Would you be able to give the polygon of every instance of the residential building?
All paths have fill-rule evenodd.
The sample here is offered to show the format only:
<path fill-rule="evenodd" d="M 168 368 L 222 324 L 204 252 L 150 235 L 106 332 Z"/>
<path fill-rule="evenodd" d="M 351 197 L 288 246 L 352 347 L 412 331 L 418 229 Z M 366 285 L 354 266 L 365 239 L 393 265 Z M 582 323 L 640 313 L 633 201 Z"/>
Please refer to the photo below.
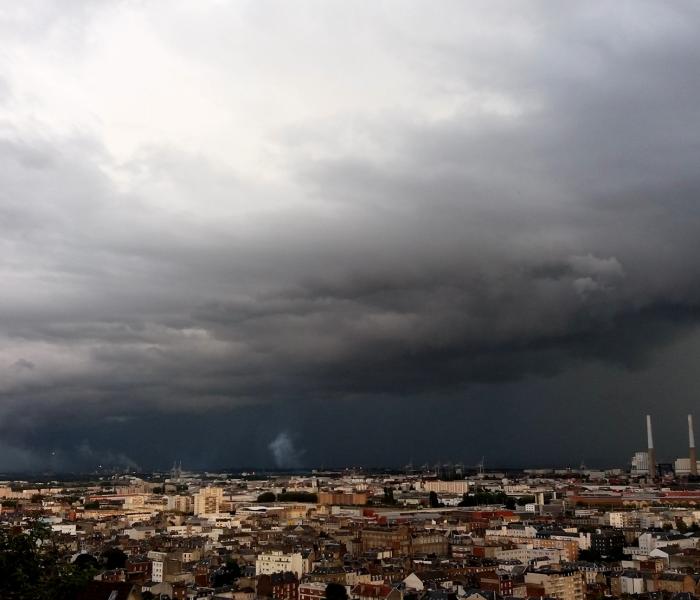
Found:
<path fill-rule="evenodd" d="M 266 553 L 262 553 L 257 556 L 255 568 L 255 572 L 256 576 L 263 575 L 269 575 L 275 573 L 279 573 L 290 572 L 295 574 L 299 580 L 306 571 L 304 567 L 304 561 L 301 553 L 285 553 L 281 551 L 273 551 Z"/>
<path fill-rule="evenodd" d="M 525 574 L 526 591 L 528 596 L 550 597 L 559 600 L 584 600 L 584 582 L 582 574 L 578 571 L 565 569 L 563 570 L 543 570 L 535 572 L 530 572 Z"/>
<path fill-rule="evenodd" d="M 223 500 L 223 489 L 218 487 L 204 487 L 194 497 L 194 512 L 195 516 L 199 516 L 219 513 L 221 504 Z"/>

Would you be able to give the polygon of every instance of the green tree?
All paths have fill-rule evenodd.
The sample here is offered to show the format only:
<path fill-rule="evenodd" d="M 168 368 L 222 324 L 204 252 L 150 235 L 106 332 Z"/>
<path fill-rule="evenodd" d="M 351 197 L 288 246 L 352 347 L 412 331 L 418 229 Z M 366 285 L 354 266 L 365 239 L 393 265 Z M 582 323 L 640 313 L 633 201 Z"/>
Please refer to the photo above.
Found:
<path fill-rule="evenodd" d="M 602 558 L 600 553 L 596 550 L 592 549 L 587 549 L 579 551 L 579 560 L 589 562 L 599 562 Z"/>
<path fill-rule="evenodd" d="M 430 491 L 429 496 L 429 504 L 431 508 L 436 508 L 440 506 L 439 498 L 438 497 L 436 492 L 434 491 Z"/>
<path fill-rule="evenodd" d="M 348 597 L 346 588 L 342 585 L 337 583 L 330 583 L 326 585 L 325 594 L 325 600 L 347 600 Z"/>
<path fill-rule="evenodd" d="M 4 600 L 72 600 L 76 595 L 94 577 L 95 569 L 88 565 L 75 565 L 68 563 L 62 555 L 60 548 L 54 542 L 51 530 L 46 524 L 35 521 L 26 532 L 18 528 L 0 528 L 0 597 Z"/>
<path fill-rule="evenodd" d="M 98 567 L 98 562 L 96 558 L 92 555 L 87 553 L 82 553 L 77 556 L 73 563 L 77 567 L 81 569 L 90 569 L 88 568 L 97 569 Z"/>
<path fill-rule="evenodd" d="M 124 568 L 128 556 L 120 549 L 116 547 L 110 547 L 102 553 L 102 560 L 106 569 L 110 570 Z"/>
<path fill-rule="evenodd" d="M 515 507 L 513 499 L 509 497 L 502 491 L 490 492 L 482 488 L 476 488 L 474 493 L 464 494 L 459 506 L 474 506 L 498 504 Z"/>
<path fill-rule="evenodd" d="M 235 560 L 229 559 L 223 567 L 216 571 L 213 577 L 213 583 L 214 587 L 219 587 L 233 584 L 241 575 L 241 571 L 239 566 Z"/>
<path fill-rule="evenodd" d="M 277 501 L 284 502 L 292 502 L 315 503 L 318 501 L 318 496 L 314 493 L 302 491 L 286 491 L 277 495 Z"/>
<path fill-rule="evenodd" d="M 389 487 L 385 487 L 384 490 L 384 504 L 388 504 L 392 505 L 397 503 L 394 497 L 394 492 L 393 488 Z"/>
<path fill-rule="evenodd" d="M 459 506 L 473 506 L 476 504 L 474 496 L 471 495 L 467 493 L 464 493 L 463 496 L 462 500 L 460 501 Z"/>
<path fill-rule="evenodd" d="M 535 496 L 531 495 L 524 495 L 526 496 L 522 496 L 518 497 L 517 502 L 518 506 L 523 506 L 529 503 L 534 503 L 535 501 Z"/>
<path fill-rule="evenodd" d="M 276 499 L 276 495 L 272 492 L 267 491 L 269 492 L 264 492 L 258 496 L 257 501 L 257 502 L 261 503 L 265 503 L 274 502 Z"/>

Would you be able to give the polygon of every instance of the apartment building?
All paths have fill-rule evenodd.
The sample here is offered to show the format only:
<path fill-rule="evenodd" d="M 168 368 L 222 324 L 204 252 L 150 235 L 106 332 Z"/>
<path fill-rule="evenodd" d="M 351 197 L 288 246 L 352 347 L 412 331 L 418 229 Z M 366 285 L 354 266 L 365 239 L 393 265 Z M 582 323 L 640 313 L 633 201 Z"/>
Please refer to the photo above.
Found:
<path fill-rule="evenodd" d="M 298 591 L 298 600 L 323 600 L 325 597 L 325 591 L 327 584 L 324 582 L 308 582 L 299 584 Z"/>
<path fill-rule="evenodd" d="M 419 532 L 412 532 L 410 527 L 400 526 L 398 527 L 388 527 L 366 528 L 361 533 L 361 542 L 363 551 L 390 549 L 394 556 L 418 556 L 432 554 L 439 556 L 444 556 L 448 554 L 448 540 L 443 534 L 423 531 Z"/>
<path fill-rule="evenodd" d="M 185 495 L 172 495 L 167 497 L 167 503 L 166 508 L 170 511 L 174 511 L 184 513 L 193 513 L 193 500 L 191 496 Z"/>
<path fill-rule="evenodd" d="M 263 575 L 269 575 L 275 573 L 281 573 L 290 572 L 295 574 L 299 580 L 306 571 L 303 557 L 301 553 L 285 553 L 281 551 L 271 551 L 273 552 L 259 554 L 256 560 L 255 571 L 256 576 Z"/>
<path fill-rule="evenodd" d="M 298 600 L 298 587 L 299 583 L 298 578 L 295 573 L 289 572 L 279 572 L 270 574 L 264 574 L 257 577 L 256 588 L 256 596 L 259 598 L 269 598 L 277 600 Z"/>
<path fill-rule="evenodd" d="M 422 486 L 424 491 L 440 493 L 455 494 L 462 495 L 469 492 L 469 482 L 465 480 L 442 481 L 440 480 L 428 480 L 423 482 Z"/>
<path fill-rule="evenodd" d="M 220 508 L 223 501 L 223 489 L 216 487 L 207 487 L 201 489 L 198 493 L 194 495 L 194 512 L 195 516 L 199 516 L 211 514 L 216 514 L 220 512 Z"/>
<path fill-rule="evenodd" d="M 564 539 L 521 537 L 517 535 L 507 535 L 500 532 L 492 536 L 490 529 L 485 536 L 486 543 L 508 542 L 517 546 L 526 545 L 532 548 L 543 548 L 561 550 L 566 560 L 572 562 L 577 560 L 579 552 L 579 547 L 578 540 Z"/>
<path fill-rule="evenodd" d="M 574 570 L 563 570 L 559 571 L 551 570 L 541 570 L 541 571 L 526 573 L 525 580 L 527 596 L 551 597 L 560 600 L 584 600 L 584 581 L 581 573 Z"/>
<path fill-rule="evenodd" d="M 368 501 L 368 496 L 367 492 L 348 492 L 326 491 L 318 492 L 318 503 L 322 505 L 334 505 L 359 506 L 366 505 Z"/>

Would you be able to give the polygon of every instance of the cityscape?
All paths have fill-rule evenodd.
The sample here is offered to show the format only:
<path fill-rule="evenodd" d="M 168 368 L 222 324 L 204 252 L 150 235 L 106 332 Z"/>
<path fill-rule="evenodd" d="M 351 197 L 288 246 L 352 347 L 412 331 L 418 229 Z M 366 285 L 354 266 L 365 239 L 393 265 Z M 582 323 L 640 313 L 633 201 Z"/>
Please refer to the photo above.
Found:
<path fill-rule="evenodd" d="M 700 600 L 700 471 L 694 419 L 700 411 L 700 1 L 684 0 L 0 0 L 0 600 Z"/>
<path fill-rule="evenodd" d="M 14 535 L 33 536 L 42 543 L 51 539 L 57 570 L 47 569 L 27 583 L 12 560 L 6 561 L 0 586 L 4 598 L 16 593 L 39 597 L 42 576 L 54 597 L 101 598 L 237 599 L 312 600 L 338 597 L 359 600 L 493 600 L 505 598 L 552 598 L 560 600 L 594 600 L 617 597 L 690 598 L 700 592 L 700 485 L 692 415 L 687 415 L 688 455 L 668 464 L 657 458 L 650 415 L 646 416 L 647 450 L 634 453 L 626 469 L 548 468 L 501 471 L 450 463 L 390 470 L 353 468 L 278 472 L 189 472 L 177 460 L 167 472 L 139 473 L 120 472 L 83 474 L 71 480 L 0 481 L 0 523 Z"/>

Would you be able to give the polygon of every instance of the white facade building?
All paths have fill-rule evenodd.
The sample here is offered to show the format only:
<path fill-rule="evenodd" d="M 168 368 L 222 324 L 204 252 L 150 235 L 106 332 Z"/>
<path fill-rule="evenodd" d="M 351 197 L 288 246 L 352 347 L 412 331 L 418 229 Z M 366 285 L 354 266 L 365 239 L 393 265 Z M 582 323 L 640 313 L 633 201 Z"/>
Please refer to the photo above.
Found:
<path fill-rule="evenodd" d="M 306 571 L 301 553 L 284 553 L 280 551 L 273 551 L 271 552 L 258 555 L 256 562 L 256 576 L 265 574 L 266 575 L 284 572 L 294 572 L 300 580 Z"/>
<path fill-rule="evenodd" d="M 500 560 L 516 560 L 526 565 L 531 561 L 547 559 L 553 564 L 562 563 L 566 557 L 564 551 L 556 548 L 535 548 L 530 544 L 521 544 L 515 549 L 497 550 L 494 557 Z"/>
<path fill-rule="evenodd" d="M 686 475 L 690 474 L 690 458 L 676 458 L 674 465 L 674 471 L 676 475 Z M 699 473 L 700 471 L 700 461 L 696 461 Z"/>
<path fill-rule="evenodd" d="M 153 560 L 152 563 L 152 574 L 151 578 L 153 582 L 159 583 L 163 582 L 164 562 L 159 560 Z"/>
<path fill-rule="evenodd" d="M 73 536 L 77 535 L 77 524 L 53 524 L 51 527 L 54 532 L 65 534 Z"/>
<path fill-rule="evenodd" d="M 635 576 L 624 575 L 620 577 L 620 585 L 622 594 L 640 594 L 645 592 L 644 579 L 640 576 Z"/>
<path fill-rule="evenodd" d="M 680 547 L 682 549 L 696 547 L 696 539 L 693 537 L 687 537 L 682 535 L 667 533 L 660 533 L 645 532 L 639 536 L 639 542 L 640 554 L 648 556 L 653 550 L 673 545 Z"/>
<path fill-rule="evenodd" d="M 504 525 L 497 529 L 488 529 L 484 532 L 486 537 L 508 537 L 531 538 L 535 538 L 537 533 L 537 529 L 529 525 L 517 527 L 508 527 Z"/>
<path fill-rule="evenodd" d="M 644 475 L 648 474 L 649 469 L 648 452 L 645 451 L 641 452 L 636 452 L 633 456 L 631 460 L 631 475 Z"/>
<path fill-rule="evenodd" d="M 611 512 L 607 514 L 607 518 L 611 527 L 615 528 L 636 527 L 640 527 L 640 515 L 635 511 L 620 511 L 616 512 Z"/>

